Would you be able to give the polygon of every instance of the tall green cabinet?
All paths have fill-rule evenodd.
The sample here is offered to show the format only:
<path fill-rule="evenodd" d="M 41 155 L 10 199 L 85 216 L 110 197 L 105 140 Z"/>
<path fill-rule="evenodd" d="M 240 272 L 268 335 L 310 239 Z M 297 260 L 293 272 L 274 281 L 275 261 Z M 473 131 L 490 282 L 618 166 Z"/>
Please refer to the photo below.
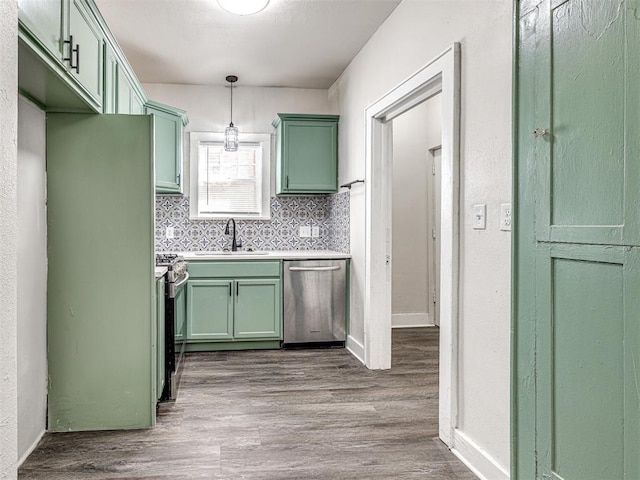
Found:
<path fill-rule="evenodd" d="M 339 116 L 333 115 L 289 114 L 279 113 L 272 123 L 276 130 L 276 194 L 326 194 L 338 192 L 338 126 Z"/>
<path fill-rule="evenodd" d="M 156 297 L 154 245 L 153 116 L 100 115 L 49 113 L 47 119 L 48 309 L 48 430 L 53 431 L 97 430 L 152 427 L 155 422 L 155 377 L 156 351 L 154 310 Z"/>
<path fill-rule="evenodd" d="M 515 161 L 514 166 L 515 228 L 514 232 L 513 337 L 512 478 L 520 480 L 541 479 L 587 480 L 640 479 L 640 400 L 637 369 L 640 364 L 640 128 L 640 29 L 638 0 L 522 0 L 516 3 Z"/>

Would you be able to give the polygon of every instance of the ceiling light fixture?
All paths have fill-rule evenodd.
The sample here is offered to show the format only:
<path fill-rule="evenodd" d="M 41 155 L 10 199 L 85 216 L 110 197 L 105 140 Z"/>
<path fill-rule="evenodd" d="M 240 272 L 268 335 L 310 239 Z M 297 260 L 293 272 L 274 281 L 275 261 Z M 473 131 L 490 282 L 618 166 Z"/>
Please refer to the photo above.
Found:
<path fill-rule="evenodd" d="M 233 89 L 233 84 L 238 81 L 238 77 L 234 75 L 230 75 L 226 77 L 226 81 L 230 83 L 230 122 L 229 126 L 225 128 L 224 147 L 225 151 L 234 152 L 238 150 L 238 128 L 234 126 L 232 119 L 233 107 L 233 97 L 232 93 Z"/>
<path fill-rule="evenodd" d="M 250 15 L 258 12 L 266 8 L 270 0 L 217 0 L 219 5 L 225 10 L 231 13 L 239 15 Z"/>

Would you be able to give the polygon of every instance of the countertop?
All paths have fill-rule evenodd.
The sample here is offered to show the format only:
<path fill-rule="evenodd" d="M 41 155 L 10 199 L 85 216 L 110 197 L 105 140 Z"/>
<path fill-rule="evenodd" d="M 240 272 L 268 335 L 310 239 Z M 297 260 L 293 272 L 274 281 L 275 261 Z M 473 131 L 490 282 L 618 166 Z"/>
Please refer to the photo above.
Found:
<path fill-rule="evenodd" d="M 156 266 L 155 269 L 155 277 L 156 279 L 161 277 L 166 274 L 168 270 L 167 267 L 160 267 Z"/>
<path fill-rule="evenodd" d="M 351 258 L 351 255 L 334 251 L 324 250 L 294 250 L 290 251 L 286 251 L 230 252 L 174 252 L 184 257 L 187 261 L 210 260 L 272 260 L 276 259 L 291 260 L 316 259 L 346 259 Z"/>

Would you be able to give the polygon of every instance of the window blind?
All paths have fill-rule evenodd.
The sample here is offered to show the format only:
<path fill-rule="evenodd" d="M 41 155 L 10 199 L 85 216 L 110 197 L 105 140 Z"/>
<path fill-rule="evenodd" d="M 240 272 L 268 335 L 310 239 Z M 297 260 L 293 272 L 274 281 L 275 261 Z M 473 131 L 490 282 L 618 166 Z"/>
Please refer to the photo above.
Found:
<path fill-rule="evenodd" d="M 225 152 L 222 142 L 199 143 L 198 162 L 198 212 L 204 214 L 262 214 L 262 149 L 260 143 L 248 143 L 242 142 L 236 152 Z"/>

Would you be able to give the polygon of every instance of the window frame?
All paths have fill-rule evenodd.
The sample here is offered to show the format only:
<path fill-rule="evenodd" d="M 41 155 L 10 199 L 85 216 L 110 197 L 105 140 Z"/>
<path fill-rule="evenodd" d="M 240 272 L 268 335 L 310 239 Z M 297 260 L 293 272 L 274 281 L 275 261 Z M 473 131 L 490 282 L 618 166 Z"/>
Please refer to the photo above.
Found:
<path fill-rule="evenodd" d="M 231 218 L 249 220 L 271 220 L 270 206 L 271 188 L 271 135 L 259 133 L 239 133 L 239 145 L 244 143 L 259 144 L 262 150 L 262 189 L 261 214 L 247 213 L 199 213 L 198 205 L 199 199 L 198 191 L 199 159 L 199 143 L 224 143 L 224 132 L 190 132 L 190 180 L 189 184 L 190 210 L 189 216 L 191 220 L 218 220 Z"/>

